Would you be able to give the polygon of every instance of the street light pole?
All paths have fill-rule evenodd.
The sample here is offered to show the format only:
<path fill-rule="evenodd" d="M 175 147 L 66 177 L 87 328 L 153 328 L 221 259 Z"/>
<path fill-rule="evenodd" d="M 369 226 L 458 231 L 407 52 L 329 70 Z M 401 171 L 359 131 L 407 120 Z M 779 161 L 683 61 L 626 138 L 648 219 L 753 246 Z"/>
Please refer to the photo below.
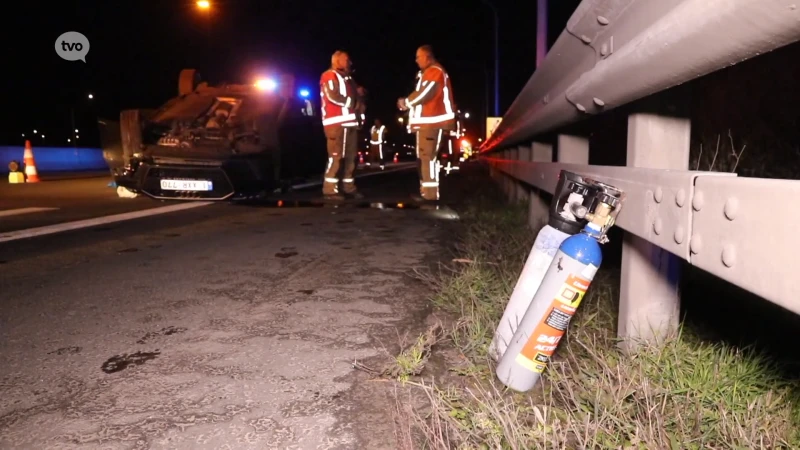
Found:
<path fill-rule="evenodd" d="M 482 0 L 485 4 L 489 6 L 494 16 L 494 117 L 500 117 L 499 98 L 499 17 L 495 7 L 489 0 Z"/>
<path fill-rule="evenodd" d="M 547 6 L 547 0 L 538 0 L 537 7 L 537 30 L 536 53 L 536 68 L 540 67 L 544 60 L 547 52 L 547 21 L 548 17 Z"/>
<path fill-rule="evenodd" d="M 484 65 L 484 89 L 485 93 L 484 106 L 485 116 L 483 130 L 483 135 L 486 136 L 487 132 L 487 120 L 489 116 L 489 89 L 490 91 L 489 84 L 489 74 Z"/>
<path fill-rule="evenodd" d="M 201 14 L 205 14 L 205 31 L 207 42 L 207 50 L 209 55 L 213 53 L 212 49 L 211 28 L 211 22 L 210 18 L 211 12 L 211 4 L 209 0 L 198 0 L 196 3 L 197 8 L 201 11 Z"/>

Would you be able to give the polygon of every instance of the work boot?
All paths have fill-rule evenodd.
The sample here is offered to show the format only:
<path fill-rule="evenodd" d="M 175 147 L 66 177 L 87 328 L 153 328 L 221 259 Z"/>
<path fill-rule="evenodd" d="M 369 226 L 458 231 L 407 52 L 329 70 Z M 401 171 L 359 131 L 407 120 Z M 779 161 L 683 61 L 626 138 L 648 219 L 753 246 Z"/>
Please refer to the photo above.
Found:
<path fill-rule="evenodd" d="M 344 196 L 338 193 L 334 193 L 332 194 L 324 194 L 323 196 L 324 200 L 329 201 L 342 201 L 346 200 Z"/>
<path fill-rule="evenodd" d="M 419 194 L 412 194 L 411 197 L 415 202 L 422 203 L 434 203 L 438 200 L 434 199 L 428 199 L 423 196 Z"/>
<path fill-rule="evenodd" d="M 353 192 L 346 193 L 347 196 L 352 198 L 355 199 L 359 199 L 359 200 L 364 198 L 364 195 L 357 191 L 353 191 Z"/>

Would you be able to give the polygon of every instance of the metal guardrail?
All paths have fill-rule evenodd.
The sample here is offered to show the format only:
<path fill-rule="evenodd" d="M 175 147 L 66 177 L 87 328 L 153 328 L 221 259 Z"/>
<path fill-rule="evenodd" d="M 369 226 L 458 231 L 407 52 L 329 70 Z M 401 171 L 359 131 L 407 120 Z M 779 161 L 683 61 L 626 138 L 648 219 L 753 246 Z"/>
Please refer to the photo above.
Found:
<path fill-rule="evenodd" d="M 800 234 L 787 212 L 800 196 L 800 181 L 744 178 L 728 173 L 666 170 L 550 163 L 546 164 L 487 158 L 493 166 L 516 179 L 553 194 L 561 169 L 573 172 L 608 183 L 625 191 L 627 196 L 616 225 L 702 269 L 800 315 L 800 288 L 792 275 L 800 250 Z"/>
<path fill-rule="evenodd" d="M 800 315 L 800 289 L 793 279 L 793 263 L 800 250 L 800 234 L 796 233 L 792 206 L 800 196 L 800 181 L 745 178 L 726 173 L 679 170 L 688 168 L 689 138 L 688 127 L 674 140 L 675 153 L 658 144 L 658 136 L 669 136 L 672 130 L 665 120 L 657 133 L 643 127 L 650 140 L 629 136 L 628 167 L 615 167 L 552 163 L 552 147 L 545 144 L 544 159 L 537 144 L 544 132 L 555 133 L 566 125 L 609 110 L 800 40 L 800 3 L 795 0 L 584 0 L 570 19 L 564 31 L 503 118 L 501 124 L 481 148 L 480 156 L 515 183 L 532 186 L 553 193 L 561 169 L 589 176 L 623 189 L 628 195 L 616 225 L 652 245 L 654 250 L 662 249 L 695 266 L 754 293 Z M 677 288 L 660 289 L 661 299 L 640 303 L 633 297 L 650 295 L 645 286 L 652 280 L 675 286 L 658 262 L 659 256 L 647 255 L 639 258 L 629 269 L 650 257 L 651 267 L 628 274 L 628 291 L 623 290 L 622 308 L 629 316 L 653 314 L 643 311 L 670 296 L 677 296 Z M 561 161 L 588 162 L 588 140 L 575 152 L 558 156 Z M 655 306 L 663 316 L 672 307 Z M 635 246 L 626 244 L 622 252 L 634 252 Z M 678 165 L 675 154 L 683 155 L 687 160 Z"/>
<path fill-rule="evenodd" d="M 487 151 L 522 143 L 541 133 L 617 107 L 800 40 L 800 2 L 791 0 L 584 0 L 576 10 L 540 68 L 535 72 L 503 118 L 502 122 L 480 150 Z"/>

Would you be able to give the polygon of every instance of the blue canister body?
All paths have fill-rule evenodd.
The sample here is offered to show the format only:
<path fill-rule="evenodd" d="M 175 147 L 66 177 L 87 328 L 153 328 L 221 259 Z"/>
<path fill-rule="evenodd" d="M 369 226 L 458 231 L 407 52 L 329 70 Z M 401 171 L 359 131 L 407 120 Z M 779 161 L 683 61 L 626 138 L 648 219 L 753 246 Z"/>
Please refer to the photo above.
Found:
<path fill-rule="evenodd" d="M 601 227 L 589 222 L 581 232 L 564 240 L 549 267 L 541 284 L 499 363 L 496 372 L 499 380 L 508 387 L 519 392 L 527 392 L 536 385 L 560 341 L 602 262 L 602 251 L 598 240 L 601 235 Z"/>

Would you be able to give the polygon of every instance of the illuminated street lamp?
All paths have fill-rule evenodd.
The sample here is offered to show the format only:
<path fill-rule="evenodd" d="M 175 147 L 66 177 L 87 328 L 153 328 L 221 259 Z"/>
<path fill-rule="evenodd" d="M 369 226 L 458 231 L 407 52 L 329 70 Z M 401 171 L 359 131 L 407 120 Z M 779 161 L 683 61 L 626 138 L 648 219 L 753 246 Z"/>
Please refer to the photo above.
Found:
<path fill-rule="evenodd" d="M 466 112 L 464 116 L 467 119 L 471 118 L 470 117 L 470 113 L 468 112 Z"/>
<path fill-rule="evenodd" d="M 93 96 L 94 95 L 90 93 L 89 95 L 88 93 L 88 99 L 90 99 L 90 100 L 94 98 Z"/>
<path fill-rule="evenodd" d="M 398 122 L 402 124 L 403 122 L 404 124 L 404 120 L 403 117 L 399 117 L 398 120 Z"/>
<path fill-rule="evenodd" d="M 196 3 L 197 7 L 201 9 L 206 10 L 210 8 L 210 2 L 207 0 L 198 0 Z"/>

